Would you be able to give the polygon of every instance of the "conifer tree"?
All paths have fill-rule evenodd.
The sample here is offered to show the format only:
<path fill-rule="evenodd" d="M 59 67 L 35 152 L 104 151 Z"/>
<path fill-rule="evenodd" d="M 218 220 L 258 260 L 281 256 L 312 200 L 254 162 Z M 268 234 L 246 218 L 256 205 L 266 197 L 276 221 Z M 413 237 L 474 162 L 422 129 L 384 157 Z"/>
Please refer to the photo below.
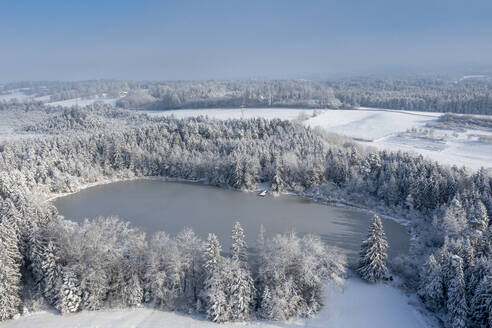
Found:
<path fill-rule="evenodd" d="M 486 207 L 480 199 L 476 198 L 474 203 L 469 214 L 469 222 L 472 229 L 479 233 L 484 232 L 487 228 L 489 224 L 489 219 Z"/>
<path fill-rule="evenodd" d="M 442 273 L 440 264 L 436 261 L 435 256 L 431 254 L 425 264 L 421 273 L 421 277 L 420 286 L 418 292 L 419 295 L 423 300 L 427 306 L 434 310 L 440 310 L 444 304 L 444 287 L 442 279 Z"/>
<path fill-rule="evenodd" d="M 224 286 L 224 281 L 223 276 L 224 272 L 220 270 L 214 270 L 211 274 L 207 279 L 205 283 L 204 293 L 205 305 L 205 309 L 207 317 L 210 321 L 221 323 L 229 320 L 229 306 Z M 220 262 L 217 266 L 222 266 L 224 262 Z"/>
<path fill-rule="evenodd" d="M 18 245 L 18 235 L 15 229 L 13 221 L 4 219 L 0 221 L 0 321 L 10 319 L 14 316 L 19 313 L 21 302 L 21 275 L 20 270 L 21 256 Z"/>
<path fill-rule="evenodd" d="M 205 261 L 205 270 L 209 276 L 213 272 L 220 262 L 221 260 L 221 245 L 216 235 L 214 234 L 209 234 L 205 248 L 205 255 L 204 253 Z"/>
<path fill-rule="evenodd" d="M 362 242 L 358 271 L 362 278 L 372 283 L 377 282 L 384 278 L 387 272 L 386 259 L 387 261 L 387 251 L 388 245 L 381 221 L 379 217 L 375 215 L 372 223 L 369 229 L 369 234 L 367 239 Z"/>
<path fill-rule="evenodd" d="M 492 276 L 489 270 L 489 275 L 485 275 L 481 281 L 478 285 L 474 296 L 472 299 L 470 306 L 470 316 L 474 323 L 480 326 L 487 327 L 492 327 Z"/>
<path fill-rule="evenodd" d="M 247 254 L 247 246 L 245 238 L 244 232 L 239 222 L 236 222 L 233 228 L 232 233 L 232 241 L 231 256 L 232 260 L 238 261 L 243 268 L 247 268 L 248 255 Z"/>
<path fill-rule="evenodd" d="M 230 310 L 230 320 L 238 321 L 242 321 L 250 319 L 254 304 L 255 288 L 250 272 L 241 265 L 241 263 L 236 260 L 226 262 L 229 263 L 229 270 L 225 271 L 230 273 L 230 275 L 225 277 L 226 279 L 226 293 Z"/>
<path fill-rule="evenodd" d="M 268 319 L 273 317 L 273 305 L 272 296 L 270 290 L 268 286 L 265 286 L 265 287 L 261 296 L 261 301 L 259 306 L 258 313 L 261 318 Z"/>
<path fill-rule="evenodd" d="M 205 280 L 203 284 L 203 289 L 200 295 L 201 301 L 200 301 L 208 319 L 215 322 L 223 322 L 228 320 L 226 293 L 224 289 L 223 272 L 223 264 L 224 260 L 220 254 L 221 250 L 221 246 L 215 234 L 209 234 L 204 250 L 204 268 Z"/>
<path fill-rule="evenodd" d="M 458 255 L 453 255 L 450 261 L 450 268 L 449 268 L 451 275 L 447 285 L 447 300 L 446 304 L 448 312 L 448 323 L 450 328 L 463 328 L 467 327 L 468 307 L 466 301 L 465 282 L 463 268 L 463 261 Z"/>
<path fill-rule="evenodd" d="M 63 274 L 63 280 L 59 298 L 60 298 L 60 311 L 63 313 L 72 313 L 77 312 L 80 308 L 82 300 L 78 280 L 74 273 L 70 271 L 65 271 Z"/>
<path fill-rule="evenodd" d="M 47 245 L 42 248 L 40 256 L 41 261 L 42 279 L 42 292 L 47 301 L 53 306 L 57 307 L 59 302 L 59 290 L 61 283 L 61 268 L 58 262 L 59 258 L 56 252 L 56 248 L 54 243 L 50 240 Z"/>

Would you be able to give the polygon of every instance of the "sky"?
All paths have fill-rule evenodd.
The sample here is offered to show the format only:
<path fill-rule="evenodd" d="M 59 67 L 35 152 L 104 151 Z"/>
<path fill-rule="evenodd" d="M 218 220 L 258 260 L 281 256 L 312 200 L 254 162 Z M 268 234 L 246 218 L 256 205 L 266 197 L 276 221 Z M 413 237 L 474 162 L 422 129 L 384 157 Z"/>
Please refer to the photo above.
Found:
<path fill-rule="evenodd" d="M 114 79 L 152 80 L 226 79 L 247 78 L 323 78 L 337 75 L 374 73 L 395 70 L 414 70 L 461 66 L 492 66 L 492 0 L 361 0 L 357 1 L 277 0 L 198 0 L 164 1 L 90 0 L 78 1 L 70 0 L 56 1 L 0 0 L 0 81 Z"/>

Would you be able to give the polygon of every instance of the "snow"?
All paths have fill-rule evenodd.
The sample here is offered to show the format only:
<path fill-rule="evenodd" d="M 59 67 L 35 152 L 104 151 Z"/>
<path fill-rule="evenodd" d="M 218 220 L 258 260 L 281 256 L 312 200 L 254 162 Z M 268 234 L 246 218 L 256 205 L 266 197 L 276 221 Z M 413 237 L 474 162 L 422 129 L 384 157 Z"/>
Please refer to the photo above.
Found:
<path fill-rule="evenodd" d="M 26 94 L 19 90 L 13 90 L 9 93 L 5 94 L 0 94 L 0 101 L 9 101 L 15 99 L 16 99 L 19 101 L 20 101 L 31 98 L 27 95 Z"/>
<path fill-rule="evenodd" d="M 27 125 L 35 124 L 47 118 L 48 116 L 45 112 L 39 111 L 32 111 L 28 112 L 8 109 L 6 110 L 0 111 L 0 142 L 8 140 L 12 140 L 22 138 L 35 136 L 32 134 L 25 133 L 18 130 Z"/>
<path fill-rule="evenodd" d="M 429 328 L 437 326 L 435 320 L 423 314 L 412 303 L 417 302 L 406 296 L 398 289 L 386 284 L 368 284 L 356 278 L 347 279 L 347 284 L 343 290 L 330 284 L 327 285 L 325 306 L 315 318 L 309 319 L 301 319 L 290 322 L 267 322 L 261 321 L 245 323 L 228 323 L 222 326 L 227 327 L 253 327 L 257 328 L 290 327 L 318 328 L 325 327 L 350 328 L 368 327 L 391 328 Z M 85 312 L 63 316 L 47 312 L 39 312 L 0 324 L 0 328 L 35 328 L 39 327 L 50 328 L 94 328 L 98 327 L 133 328 L 144 328 L 163 327 L 170 328 L 191 327 L 204 328 L 221 326 L 208 321 L 202 316 L 194 316 L 177 313 L 154 310 L 146 308 L 91 312 Z"/>
<path fill-rule="evenodd" d="M 151 116 L 168 116 L 172 115 L 178 119 L 202 115 L 217 119 L 239 119 L 244 118 L 248 119 L 253 118 L 264 118 L 269 119 L 280 118 L 286 120 L 290 120 L 297 119 L 301 113 L 311 116 L 313 115 L 313 110 L 304 109 L 276 108 L 246 108 L 242 109 L 234 108 L 229 109 L 186 109 L 180 110 L 158 111 L 144 111 Z"/>
<path fill-rule="evenodd" d="M 108 104 L 115 106 L 116 102 L 119 98 L 103 98 L 96 97 L 87 99 L 80 98 L 76 98 L 65 100 L 53 102 L 49 102 L 45 104 L 51 106 L 60 106 L 70 108 L 68 107 L 76 106 L 85 107 L 85 106 L 93 104 L 97 102 L 100 102 Z"/>
<path fill-rule="evenodd" d="M 360 143 L 380 149 L 411 152 L 422 155 L 445 165 L 465 166 L 475 171 L 481 167 L 492 168 L 492 147 L 490 143 L 480 142 L 477 135 L 492 136 L 492 131 L 487 131 L 470 129 L 464 132 L 458 132 L 451 130 L 434 130 L 434 136 L 430 138 L 425 136 L 418 132 L 419 129 L 429 129 L 426 124 L 435 122 L 443 113 L 421 112 L 367 108 L 361 108 L 357 110 L 321 110 L 266 108 L 247 108 L 245 109 L 208 109 L 176 110 L 153 112 L 146 112 L 152 116 L 166 116 L 173 115 L 177 118 L 182 118 L 202 115 L 218 119 L 243 118 L 252 118 L 261 117 L 269 119 L 278 118 L 289 120 L 299 119 L 304 114 L 304 124 L 313 127 L 319 127 L 327 131 L 345 135 L 353 138 Z M 406 132 L 414 128 L 418 131 Z"/>
<path fill-rule="evenodd" d="M 366 109 L 364 110 L 336 110 L 324 111 L 323 114 L 310 119 L 307 124 L 312 127 L 318 126 L 328 131 L 349 136 L 358 139 L 373 141 L 380 139 L 411 128 L 415 126 L 422 126 L 439 116 L 434 115 L 409 113 L 398 111 L 393 111 Z"/>

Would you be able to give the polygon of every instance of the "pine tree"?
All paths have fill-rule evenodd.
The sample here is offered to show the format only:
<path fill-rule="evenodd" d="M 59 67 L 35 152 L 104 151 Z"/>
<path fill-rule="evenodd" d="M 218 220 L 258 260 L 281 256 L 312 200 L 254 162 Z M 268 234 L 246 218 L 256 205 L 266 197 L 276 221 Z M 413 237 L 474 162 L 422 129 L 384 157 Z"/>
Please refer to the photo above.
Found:
<path fill-rule="evenodd" d="M 489 275 L 484 276 L 480 283 L 478 285 L 474 296 L 472 299 L 470 306 L 470 316 L 474 323 L 479 326 L 486 327 L 492 327 L 492 277 L 489 270 Z"/>
<path fill-rule="evenodd" d="M 420 278 L 420 286 L 418 292 L 419 295 L 423 300 L 427 306 L 435 311 L 441 309 L 444 304 L 444 287 L 442 279 L 442 273 L 440 264 L 435 259 L 434 255 L 430 255 L 423 268 Z"/>
<path fill-rule="evenodd" d="M 273 305 L 272 296 L 270 290 L 268 286 L 265 286 L 265 287 L 261 296 L 261 301 L 259 306 L 258 313 L 261 318 L 268 319 L 273 317 Z"/>
<path fill-rule="evenodd" d="M 225 290 L 223 274 L 224 276 L 225 272 L 221 270 L 214 270 L 210 276 L 207 279 L 205 283 L 205 287 L 203 292 L 205 301 L 205 309 L 207 317 L 211 321 L 220 323 L 228 321 L 230 317 L 229 310 L 229 306 Z M 222 267 L 224 265 L 222 260 L 218 266 Z"/>
<path fill-rule="evenodd" d="M 450 261 L 450 269 L 451 276 L 447 284 L 447 300 L 446 304 L 448 312 L 448 323 L 450 328 L 463 328 L 467 327 L 468 305 L 467 307 L 466 301 L 465 282 L 463 268 L 463 261 L 459 256 L 453 255 Z"/>
<path fill-rule="evenodd" d="M 452 237 L 459 237 L 462 231 L 466 228 L 467 224 L 466 215 L 459 197 L 455 197 L 452 201 L 450 205 L 446 210 L 443 219 L 443 226 L 446 234 Z"/>
<path fill-rule="evenodd" d="M 59 305 L 61 313 L 73 313 L 79 311 L 81 304 L 82 299 L 78 280 L 74 273 L 70 271 L 65 271 L 63 274 L 63 280 L 59 298 L 61 303 Z"/>
<path fill-rule="evenodd" d="M 286 184 L 282 177 L 282 165 L 281 161 L 276 158 L 274 164 L 274 174 L 272 180 L 271 188 L 273 192 L 282 192 L 285 188 Z"/>
<path fill-rule="evenodd" d="M 239 222 L 236 222 L 233 228 L 232 233 L 232 241 L 231 256 L 232 260 L 239 262 L 242 267 L 247 268 L 248 255 L 247 254 L 247 244 L 246 244 L 244 232 Z"/>
<path fill-rule="evenodd" d="M 205 248 L 205 255 L 204 253 L 205 262 L 204 267 L 209 276 L 215 269 L 219 264 L 221 260 L 221 245 L 216 235 L 214 234 L 209 234 Z"/>
<path fill-rule="evenodd" d="M 381 221 L 379 217 L 375 215 L 372 223 L 369 229 L 369 234 L 367 239 L 362 243 L 358 271 L 362 278 L 370 282 L 374 283 L 383 279 L 387 272 L 386 262 L 387 258 L 387 251 L 388 245 Z"/>
<path fill-rule="evenodd" d="M 487 228 L 489 224 L 489 220 L 486 207 L 481 200 L 476 198 L 474 203 L 468 215 L 469 217 L 469 222 L 472 229 L 479 233 L 483 233 Z"/>
<path fill-rule="evenodd" d="M 56 253 L 56 249 L 55 245 L 52 241 L 47 241 L 49 243 L 42 248 L 40 257 L 41 261 L 42 281 L 42 292 L 47 301 L 53 306 L 57 307 L 59 302 L 59 290 L 61 283 L 61 269 L 59 263 L 58 265 L 59 258 Z"/>
<path fill-rule="evenodd" d="M 216 322 L 224 322 L 228 320 L 229 315 L 227 311 L 228 308 L 226 294 L 224 285 L 223 270 L 225 260 L 220 254 L 221 250 L 221 246 L 215 234 L 209 234 L 204 250 L 204 270 L 205 280 L 203 284 L 203 289 L 200 295 L 201 303 L 209 320 Z"/>
<path fill-rule="evenodd" d="M 18 236 L 12 220 L 7 220 L 4 218 L 0 222 L 0 321 L 10 319 L 14 316 L 19 313 L 21 302 L 21 274 L 20 272 L 21 256 L 18 245 Z"/>
<path fill-rule="evenodd" d="M 243 162 L 238 159 L 237 158 L 233 165 L 232 180 L 232 186 L 235 188 L 239 189 L 243 187 L 244 183 L 244 177 Z"/>
<path fill-rule="evenodd" d="M 252 278 L 250 272 L 245 268 L 236 260 L 232 260 L 230 264 L 230 275 L 227 279 L 227 294 L 230 306 L 231 320 L 237 321 L 241 321 L 250 319 L 252 310 L 254 306 L 254 302 L 255 290 Z"/>

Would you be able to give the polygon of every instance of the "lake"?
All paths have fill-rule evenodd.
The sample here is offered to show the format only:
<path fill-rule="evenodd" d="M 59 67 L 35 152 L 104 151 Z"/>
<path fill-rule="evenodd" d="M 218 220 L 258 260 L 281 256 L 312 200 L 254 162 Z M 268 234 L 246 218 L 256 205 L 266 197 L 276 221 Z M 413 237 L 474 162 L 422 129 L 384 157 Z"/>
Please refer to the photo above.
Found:
<path fill-rule="evenodd" d="M 279 233 L 287 232 L 293 229 L 300 234 L 313 233 L 320 235 L 326 243 L 339 247 L 353 260 L 358 252 L 362 241 L 366 237 L 372 214 L 352 208 L 331 206 L 313 202 L 291 195 L 259 197 L 256 193 L 229 190 L 193 183 L 167 182 L 159 180 L 142 179 L 123 182 L 119 182 L 88 188 L 74 194 L 58 198 L 52 202 L 66 219 L 82 222 L 86 218 L 92 218 L 98 216 L 117 216 L 151 235 L 157 231 L 164 231 L 173 236 L 186 227 L 190 227 L 200 236 L 205 239 L 210 232 L 216 233 L 223 244 L 223 248 L 226 252 L 231 244 L 231 230 L 236 221 L 240 222 L 245 232 L 249 246 L 254 247 L 260 224 L 264 225 L 267 237 Z M 408 251 L 410 239 L 407 228 L 392 220 L 382 219 L 390 247 L 388 253 L 390 258 Z"/>

